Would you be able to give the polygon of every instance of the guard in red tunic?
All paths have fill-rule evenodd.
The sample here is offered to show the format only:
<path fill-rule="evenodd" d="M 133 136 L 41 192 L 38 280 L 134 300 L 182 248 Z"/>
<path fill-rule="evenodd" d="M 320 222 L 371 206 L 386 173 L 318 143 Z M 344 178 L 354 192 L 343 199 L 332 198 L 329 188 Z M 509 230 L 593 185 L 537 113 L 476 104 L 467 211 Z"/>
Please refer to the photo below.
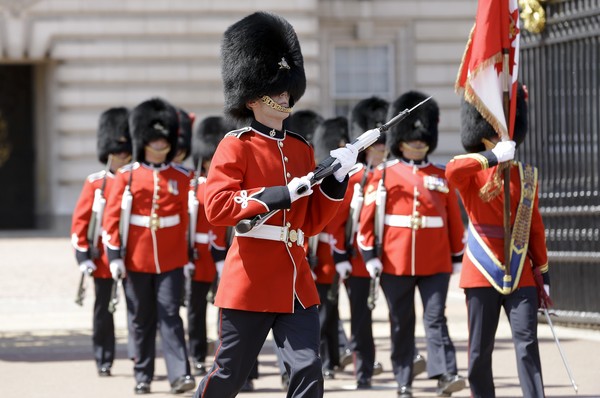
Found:
<path fill-rule="evenodd" d="M 385 133 L 377 142 L 359 154 L 358 162 L 349 172 L 349 186 L 342 204 L 337 214 L 326 229 L 330 232 L 334 266 L 348 292 L 351 316 L 351 338 L 347 345 L 347 349 L 355 363 L 355 375 L 358 389 L 366 389 L 371 387 L 371 379 L 375 371 L 382 373 L 381 364 L 375 361 L 375 347 L 372 329 L 372 312 L 368 305 L 371 280 L 356 244 L 356 234 L 358 230 L 358 221 L 364 199 L 364 191 L 375 167 L 382 162 L 385 150 Z M 354 140 L 367 130 L 375 128 L 385 123 L 389 105 L 387 101 L 376 97 L 369 97 L 358 102 L 350 114 L 350 140 Z"/>
<path fill-rule="evenodd" d="M 136 382 L 135 393 L 145 394 L 150 392 L 150 384 L 154 376 L 155 344 L 157 325 L 160 331 L 169 382 L 173 393 L 181 393 L 195 388 L 195 381 L 191 375 L 185 343 L 183 325 L 179 310 L 184 282 L 183 267 L 188 261 L 186 238 L 188 219 L 188 195 L 191 176 L 189 171 L 171 163 L 177 151 L 178 116 L 174 107 L 162 99 L 154 98 L 140 104 L 132 110 L 129 121 L 133 144 L 134 163 L 120 169 L 116 176 L 106 210 L 104 226 L 104 242 L 107 246 L 111 273 L 115 279 L 127 274 L 126 294 L 133 303 L 133 322 L 135 330 L 136 356 L 134 366 L 134 373 Z"/>
<path fill-rule="evenodd" d="M 189 352 L 193 362 L 193 370 L 196 376 L 206 374 L 205 360 L 207 355 L 207 324 L 206 320 L 207 306 L 207 297 L 217 275 L 222 269 L 228 245 L 226 239 L 227 227 L 213 225 L 208 222 L 205 212 L 205 201 L 206 175 L 218 143 L 232 127 L 223 117 L 210 116 L 197 123 L 194 129 L 192 150 L 194 163 L 197 174 L 192 185 L 192 191 L 197 202 L 195 230 L 193 235 L 195 258 L 191 286 L 191 293 L 188 305 L 188 336 Z"/>
<path fill-rule="evenodd" d="M 115 354 L 115 338 L 113 314 L 109 310 L 113 280 L 109 269 L 108 260 L 100 237 L 102 229 L 102 213 L 105 208 L 106 199 L 110 194 L 113 184 L 115 171 L 131 161 L 131 139 L 128 126 L 128 109 L 121 107 L 107 109 L 101 114 L 97 134 L 97 151 L 99 161 L 106 166 L 104 170 L 89 175 L 86 179 L 73 213 L 71 232 L 72 241 L 80 271 L 86 276 L 91 272 L 94 279 L 95 296 L 92 341 L 99 376 L 110 376 Z"/>
<path fill-rule="evenodd" d="M 540 293 L 544 296 L 549 290 L 548 260 L 545 239 L 545 230 L 538 206 L 537 168 L 513 160 L 516 145 L 523 143 L 527 130 L 527 106 L 523 87 L 518 88 L 517 107 L 513 141 L 500 142 L 497 134 L 493 128 L 472 105 L 463 102 L 461 116 L 462 127 L 461 136 L 463 145 L 469 154 L 454 157 L 447 166 L 446 175 L 449 181 L 458 188 L 469 218 L 468 236 L 466 253 L 463 259 L 460 286 L 465 289 L 469 325 L 469 383 L 472 397 L 496 397 L 492 371 L 492 355 L 500 312 L 503 308 L 510 322 L 516 353 L 518 374 L 524 397 L 544 397 L 544 391 L 537 335 L 538 294 L 534 280 L 534 270 L 543 274 L 544 285 Z M 512 232 L 510 268 L 512 277 L 512 289 L 504 292 L 503 279 L 505 270 L 503 214 L 504 200 L 501 177 L 498 168 L 510 166 L 510 208 Z"/>
<path fill-rule="evenodd" d="M 379 166 L 366 190 L 363 210 L 361 214 L 358 241 L 369 274 L 374 277 L 381 272 L 381 286 L 388 304 L 391 327 L 392 352 L 391 357 L 394 374 L 399 387 L 398 396 L 402 398 L 412 398 L 412 379 L 415 342 L 415 320 L 414 297 L 418 286 L 423 305 L 425 330 L 428 356 L 428 377 L 438 379 L 437 393 L 448 395 L 465 387 L 465 382 L 457 373 L 455 349 L 448 333 L 445 315 L 445 308 L 453 258 L 462 255 L 464 228 L 455 191 L 444 178 L 444 168 L 433 164 L 426 158 L 437 146 L 439 110 L 435 101 L 429 100 L 391 130 L 387 138 L 389 151 L 395 158 Z M 427 97 L 423 93 L 412 91 L 401 95 L 392 105 L 389 114 L 394 115 L 419 103 Z"/>
<path fill-rule="evenodd" d="M 226 258 L 215 303 L 219 308 L 219 345 L 212 368 L 201 382 L 195 396 L 206 398 L 232 397 L 236 395 L 244 383 L 268 334 L 272 332 L 290 377 L 288 397 L 320 397 L 324 394 L 319 349 L 318 295 L 304 249 L 304 239 L 321 231 L 335 213 L 343 198 L 347 183 L 347 173 L 356 160 L 357 149 L 350 145 L 330 152 L 341 166 L 335 173 L 310 189 L 310 177 L 315 164 L 312 148 L 301 136 L 282 129 L 284 121 L 305 91 L 306 83 L 301 52 L 297 37 L 292 27 L 285 19 L 271 13 L 257 12 L 238 21 L 226 30 L 222 44 L 222 65 L 226 114 L 240 122 L 247 121 L 251 125 L 227 134 L 217 147 L 207 178 L 205 198 L 207 220 L 214 225 L 231 226 L 269 211 L 275 211 L 265 222 L 246 232 L 237 232 Z"/>

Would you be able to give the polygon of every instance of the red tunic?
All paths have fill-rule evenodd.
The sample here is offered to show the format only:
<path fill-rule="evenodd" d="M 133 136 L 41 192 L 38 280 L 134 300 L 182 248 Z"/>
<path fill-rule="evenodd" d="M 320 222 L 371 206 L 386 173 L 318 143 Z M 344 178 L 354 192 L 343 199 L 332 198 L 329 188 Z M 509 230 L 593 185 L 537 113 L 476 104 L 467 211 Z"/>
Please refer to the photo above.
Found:
<path fill-rule="evenodd" d="M 333 176 L 325 178 L 320 185 L 313 187 L 313 194 L 299 199 L 290 205 L 290 197 L 286 185 L 292 178 L 304 176 L 314 169 L 314 157 L 312 149 L 304 139 L 293 133 L 274 130 L 254 121 L 252 126 L 229 133 L 220 143 L 213 158 L 207 179 L 205 197 L 207 219 L 214 225 L 233 226 L 242 219 L 250 219 L 259 214 L 275 209 L 284 209 L 274 214 L 265 224 L 303 231 L 307 239 L 321 231 L 335 213 L 344 195 L 346 183 L 338 183 Z M 292 313 L 295 297 L 306 308 L 320 303 L 303 244 L 247 237 L 236 236 L 228 252 L 215 301 L 217 307 L 252 311 Z"/>
<path fill-rule="evenodd" d="M 458 156 L 452 159 L 447 166 L 446 171 L 447 178 L 459 191 L 470 221 L 478 230 L 483 240 L 496 256 L 500 262 L 504 263 L 503 215 L 504 197 L 500 194 L 488 202 L 484 202 L 479 196 L 479 191 L 496 171 L 497 158 L 490 152 L 484 152 L 477 154 L 470 154 Z M 532 270 L 532 266 L 541 267 L 542 274 L 548 271 L 548 264 L 544 225 L 538 207 L 538 193 L 536 189 L 529 238 L 529 247 L 518 286 L 535 286 Z M 475 266 L 468 255 L 464 255 L 460 283 L 460 287 L 464 288 L 481 287 L 491 287 L 490 283 Z M 510 175 L 511 209 L 511 225 L 514 225 L 517 209 L 521 194 L 521 184 L 518 168 L 512 163 Z"/>
<path fill-rule="evenodd" d="M 111 172 L 101 171 L 88 176 L 85 181 L 80 195 L 73 212 L 71 230 L 71 242 L 76 251 L 76 256 L 79 263 L 92 258 L 87 235 L 96 190 L 101 189 L 105 180 L 104 195 L 105 199 L 109 196 L 115 177 Z M 99 237 L 97 247 L 99 256 L 93 260 L 97 268 L 93 276 L 99 278 L 112 278 L 108 265 L 108 259 L 103 246 L 101 237 Z"/>
<path fill-rule="evenodd" d="M 119 224 L 121 209 L 121 199 L 132 172 L 131 192 L 133 196 L 131 218 L 124 262 L 127 270 L 132 271 L 158 274 L 182 267 L 188 262 L 188 253 L 186 240 L 188 220 L 188 194 L 191 176 L 189 171 L 181 167 L 169 164 L 156 167 L 141 163 L 134 163 L 121 168 L 117 173 L 114 185 L 107 204 L 103 226 L 104 230 L 103 240 L 109 250 L 109 259 L 119 258 L 122 244 L 119 233 Z M 146 226 L 135 225 L 133 219 L 141 217 L 150 217 L 155 214 L 160 220 L 169 220 L 172 225 L 153 228 Z"/>
<path fill-rule="evenodd" d="M 227 247 L 226 238 L 227 227 L 219 226 L 221 227 L 211 225 L 206 218 L 205 209 L 205 199 L 206 177 L 199 177 L 196 197 L 199 202 L 196 228 L 195 245 L 197 255 L 195 271 L 193 278 L 194 281 L 205 282 L 211 282 L 215 279 L 216 271 L 215 262 L 225 259 L 226 251 Z"/>
<path fill-rule="evenodd" d="M 405 219 L 415 214 L 415 220 L 420 220 L 422 216 L 436 220 L 437 227 L 423 227 L 414 229 L 408 226 L 393 226 L 386 223 L 384 227 L 382 260 L 384 273 L 406 276 L 422 276 L 452 272 L 452 257 L 462 254 L 463 248 L 464 226 L 462 221 L 458 204 L 458 198 L 451 184 L 449 187 L 444 177 L 444 169 L 428 162 L 417 165 L 398 160 L 393 160 L 379 166 L 376 171 L 365 192 L 365 202 L 361 215 L 358 242 L 366 261 L 375 256 L 374 249 L 375 244 L 374 225 L 376 191 L 385 166 L 386 172 L 384 184 L 387 191 L 386 216 L 400 216 Z"/>
<path fill-rule="evenodd" d="M 350 261 L 352 265 L 352 276 L 361 277 L 370 277 L 366 269 L 364 261 L 357 245 L 355 236 L 353 243 L 354 248 L 352 257 L 347 251 L 346 244 L 346 225 L 350 220 L 350 208 L 354 192 L 357 184 L 361 184 L 364 175 L 366 171 L 366 167 L 359 163 L 349 172 L 349 185 L 342 203 L 335 217 L 328 226 L 327 229 L 332 235 L 332 243 L 334 262 L 337 263 L 343 261 Z M 365 184 L 365 189 L 372 175 L 372 172 Z"/>

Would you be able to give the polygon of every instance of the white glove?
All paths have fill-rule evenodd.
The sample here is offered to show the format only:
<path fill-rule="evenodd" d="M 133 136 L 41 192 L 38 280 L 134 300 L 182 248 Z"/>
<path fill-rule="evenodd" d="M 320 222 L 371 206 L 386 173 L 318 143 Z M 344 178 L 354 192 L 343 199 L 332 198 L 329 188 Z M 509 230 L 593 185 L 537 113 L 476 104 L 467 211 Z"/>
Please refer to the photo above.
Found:
<path fill-rule="evenodd" d="M 379 258 L 375 257 L 367 261 L 365 265 L 368 272 L 371 278 L 373 278 L 373 279 L 377 277 L 381 274 L 383 266 Z"/>
<path fill-rule="evenodd" d="M 497 143 L 495 147 L 491 150 L 497 158 L 499 163 L 511 160 L 514 158 L 516 143 L 512 141 L 502 141 Z"/>
<path fill-rule="evenodd" d="M 184 276 L 189 279 L 193 278 L 193 276 L 195 272 L 195 264 L 191 262 L 188 262 L 188 263 L 184 265 L 183 270 Z"/>
<path fill-rule="evenodd" d="M 341 261 L 343 262 L 336 263 L 335 267 L 337 272 L 340 276 L 341 279 L 345 279 L 348 278 L 352 271 L 352 266 L 350 262 L 348 261 Z"/>
<path fill-rule="evenodd" d="M 222 274 L 224 266 L 224 260 L 222 260 L 215 263 L 216 270 L 219 277 L 220 278 Z"/>
<path fill-rule="evenodd" d="M 298 199 L 302 197 L 310 195 L 313 191 L 311 185 L 310 179 L 311 179 L 315 173 L 311 172 L 305 176 L 299 178 L 295 177 L 286 185 L 290 193 L 290 198 L 292 203 Z M 297 193 L 298 188 L 304 185 L 308 188 L 304 192 L 300 194 Z"/>
<path fill-rule="evenodd" d="M 461 272 L 462 268 L 462 262 L 453 262 L 452 265 L 453 270 L 452 273 L 457 274 Z"/>
<path fill-rule="evenodd" d="M 333 173 L 334 177 L 340 182 L 342 182 L 352 167 L 356 164 L 358 152 L 357 148 L 351 144 L 346 144 L 346 148 L 340 148 L 330 151 L 330 156 L 334 157 L 341 165 L 341 167 Z"/>
<path fill-rule="evenodd" d="M 550 298 L 550 285 L 546 284 L 543 285 L 543 286 L 546 293 Z"/>
<path fill-rule="evenodd" d="M 114 280 L 117 280 L 126 276 L 126 272 L 123 260 L 121 259 L 116 259 L 112 261 L 111 261 L 109 265 L 110 271 L 112 276 Z"/>
<path fill-rule="evenodd" d="M 95 271 L 96 271 L 97 267 L 96 266 L 92 260 L 85 260 L 79 264 L 79 268 L 81 273 L 88 275 Z"/>

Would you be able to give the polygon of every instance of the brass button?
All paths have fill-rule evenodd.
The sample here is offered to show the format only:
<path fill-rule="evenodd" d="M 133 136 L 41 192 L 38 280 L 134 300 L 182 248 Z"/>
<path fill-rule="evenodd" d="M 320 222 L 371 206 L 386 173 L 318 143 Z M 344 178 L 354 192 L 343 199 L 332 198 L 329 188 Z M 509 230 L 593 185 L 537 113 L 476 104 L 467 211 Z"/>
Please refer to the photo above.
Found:
<path fill-rule="evenodd" d="M 287 222 L 286 225 L 288 228 L 291 227 L 291 223 L 289 222 Z"/>
<path fill-rule="evenodd" d="M 284 157 L 284 161 L 287 162 L 289 161 L 288 157 Z"/>
<path fill-rule="evenodd" d="M 292 247 L 293 243 L 292 245 L 292 242 L 289 242 L 287 243 L 288 247 Z"/>
<path fill-rule="evenodd" d="M 279 146 L 282 147 L 284 146 L 283 141 L 279 141 Z"/>
<path fill-rule="evenodd" d="M 291 174 L 289 172 L 287 173 L 286 174 L 287 178 L 291 178 Z"/>

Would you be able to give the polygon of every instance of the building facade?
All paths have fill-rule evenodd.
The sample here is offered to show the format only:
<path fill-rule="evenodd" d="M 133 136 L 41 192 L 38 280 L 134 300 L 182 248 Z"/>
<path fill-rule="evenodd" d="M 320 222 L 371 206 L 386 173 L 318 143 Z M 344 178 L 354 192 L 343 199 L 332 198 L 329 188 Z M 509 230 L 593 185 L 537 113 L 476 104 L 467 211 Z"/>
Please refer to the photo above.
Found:
<path fill-rule="evenodd" d="M 112 106 L 132 106 L 152 96 L 163 97 L 179 107 L 195 113 L 198 118 L 221 114 L 223 98 L 220 71 L 220 40 L 225 29 L 235 21 L 256 10 L 272 11 L 286 17 L 297 30 L 304 55 L 308 84 L 306 93 L 295 109 L 314 109 L 326 117 L 344 115 L 356 101 L 374 94 L 392 101 L 407 89 L 418 89 L 432 94 L 441 106 L 440 139 L 435 159 L 443 163 L 461 150 L 459 138 L 459 97 L 454 91 L 454 82 L 476 9 L 476 1 L 326 0 L 231 0 L 227 1 L 209 0 L 0 0 L 0 76 L 3 98 L 0 102 L 0 181 L 8 192 L 0 201 L 0 229 L 52 228 L 65 231 L 85 176 L 101 167 L 95 156 L 95 133 L 100 112 Z"/>

